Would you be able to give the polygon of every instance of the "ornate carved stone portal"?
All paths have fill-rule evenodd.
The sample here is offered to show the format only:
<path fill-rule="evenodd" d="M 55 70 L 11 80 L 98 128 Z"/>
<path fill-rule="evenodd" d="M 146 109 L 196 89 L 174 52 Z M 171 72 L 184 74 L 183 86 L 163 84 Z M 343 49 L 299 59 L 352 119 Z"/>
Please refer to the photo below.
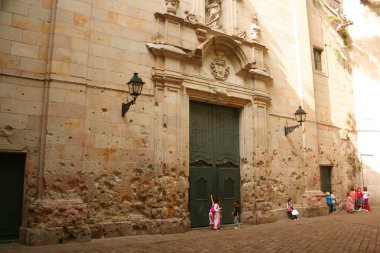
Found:
<path fill-rule="evenodd" d="M 215 58 L 210 64 L 210 69 L 213 76 L 218 80 L 225 81 L 227 78 L 230 71 L 228 70 L 230 69 L 227 65 L 224 55 L 222 52 L 218 52 L 216 57 Z"/>
<path fill-rule="evenodd" d="M 178 167 L 181 173 L 189 175 L 190 165 L 188 158 L 189 154 L 185 147 L 189 147 L 189 128 L 183 127 L 189 125 L 189 103 L 193 101 L 238 108 L 240 109 L 239 126 L 260 125 L 253 133 L 250 127 L 244 128 L 239 135 L 239 142 L 243 143 L 248 139 L 253 139 L 240 152 L 239 157 L 248 161 L 240 166 L 241 175 L 248 174 L 254 174 L 261 169 L 255 165 L 252 154 L 264 152 L 259 147 L 267 148 L 268 133 L 266 125 L 268 120 L 268 109 L 271 100 L 269 90 L 272 78 L 265 66 L 265 56 L 268 50 L 264 45 L 244 39 L 244 35 L 229 34 L 191 19 L 191 15 L 187 12 L 188 17 L 183 18 L 165 13 L 154 13 L 160 25 L 158 30 L 164 36 L 158 40 L 167 41 L 163 43 L 152 41 L 145 44 L 156 60 L 152 75 L 158 109 L 155 116 L 158 122 L 155 127 L 155 132 L 163 134 L 155 138 L 162 140 L 156 145 L 164 147 L 168 146 L 175 147 L 173 151 L 167 151 L 167 148 L 157 148 L 155 164 L 167 163 L 167 158 L 172 156 L 179 157 Z M 243 216 L 244 222 L 252 224 L 255 222 L 255 209 L 253 204 L 255 200 L 254 176 L 247 179 L 242 178 L 241 193 L 244 200 L 245 211 Z M 177 129 L 171 139 L 165 137 L 169 122 L 163 122 L 170 118 L 174 128 Z M 216 24 L 220 14 L 220 5 L 210 12 L 215 11 L 214 22 L 208 25 Z M 258 158 L 266 165 L 266 157 L 262 156 Z M 219 5 L 222 1 L 208 1 Z M 267 222 L 269 218 L 265 212 L 264 218 Z M 254 136 L 260 136 L 260 138 L 251 138 Z M 207 20 L 211 21 L 211 14 Z M 187 224 L 191 223 L 186 219 Z"/>

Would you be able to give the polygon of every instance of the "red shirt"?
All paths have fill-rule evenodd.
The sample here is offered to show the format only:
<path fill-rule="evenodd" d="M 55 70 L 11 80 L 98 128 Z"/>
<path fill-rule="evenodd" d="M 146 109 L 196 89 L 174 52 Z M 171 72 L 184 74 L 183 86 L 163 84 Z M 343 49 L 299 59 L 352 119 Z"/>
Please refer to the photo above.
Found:
<path fill-rule="evenodd" d="M 357 196 L 357 195 L 356 191 L 351 191 L 350 194 L 352 200 L 355 201 Z"/>

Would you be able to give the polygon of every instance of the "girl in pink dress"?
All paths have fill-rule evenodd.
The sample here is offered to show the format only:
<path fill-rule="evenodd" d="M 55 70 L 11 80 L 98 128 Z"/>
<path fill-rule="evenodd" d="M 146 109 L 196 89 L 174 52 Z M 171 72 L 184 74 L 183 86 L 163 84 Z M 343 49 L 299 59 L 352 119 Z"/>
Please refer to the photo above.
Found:
<path fill-rule="evenodd" d="M 350 193 L 351 192 L 347 192 L 346 208 L 346 210 L 348 213 L 352 213 L 354 208 L 354 199 L 353 201 Z"/>
<path fill-rule="evenodd" d="M 214 204 L 213 196 L 212 193 L 210 197 L 211 201 L 211 207 L 209 213 L 209 226 L 211 230 L 214 228 L 214 213 L 215 215 Z"/>
<path fill-rule="evenodd" d="M 221 218 L 222 218 L 221 214 L 221 210 L 222 208 L 220 206 L 220 199 L 217 198 L 215 201 L 214 206 L 214 212 L 215 210 L 214 217 L 214 225 L 213 229 L 217 231 L 220 231 L 221 227 Z"/>

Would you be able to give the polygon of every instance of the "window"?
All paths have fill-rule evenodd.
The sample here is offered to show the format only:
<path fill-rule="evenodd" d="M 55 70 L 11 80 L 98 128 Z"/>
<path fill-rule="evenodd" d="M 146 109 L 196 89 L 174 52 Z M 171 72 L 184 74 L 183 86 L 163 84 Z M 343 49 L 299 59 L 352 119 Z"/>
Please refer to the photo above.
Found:
<path fill-rule="evenodd" d="M 319 48 L 313 48 L 314 56 L 314 66 L 315 70 L 323 72 L 321 71 L 323 71 L 322 66 L 322 54 L 323 50 Z"/>

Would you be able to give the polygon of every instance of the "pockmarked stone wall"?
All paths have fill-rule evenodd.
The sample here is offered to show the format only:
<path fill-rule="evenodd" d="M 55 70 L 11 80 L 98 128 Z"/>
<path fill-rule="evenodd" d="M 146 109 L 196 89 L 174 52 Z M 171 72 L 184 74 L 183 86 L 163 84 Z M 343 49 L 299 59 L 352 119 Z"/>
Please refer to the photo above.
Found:
<path fill-rule="evenodd" d="M 147 5 L 139 1 L 38 0 L 34 1 L 2 0 L 0 14 L 0 56 L 1 151 L 27 153 L 22 220 L 20 230 L 20 241 L 30 245 L 88 241 L 94 238 L 147 234 L 183 232 L 191 228 L 189 201 L 189 102 L 197 101 L 239 108 L 240 192 L 244 223 L 253 224 L 277 221 L 282 213 L 289 196 L 305 216 L 323 215 L 327 212 L 321 187 L 319 166 L 332 167 L 332 187 L 342 201 L 346 190 L 358 180 L 355 125 L 350 71 L 344 59 L 344 41 L 329 20 L 323 5 L 316 5 L 315 1 L 282 1 L 274 5 L 265 1 L 179 1 L 153 0 Z M 127 84 L 135 71 L 145 82 L 142 92 L 125 116 L 121 117 L 121 104 L 132 99 L 127 92 Z M 307 113 L 306 122 L 285 137 L 284 127 L 298 124 L 292 116 L 300 105 Z M 323 47 L 324 72 L 316 73 L 313 63 L 313 46 Z"/>
<path fill-rule="evenodd" d="M 369 202 L 374 206 L 379 206 L 380 202 L 380 188 L 377 182 L 380 180 L 380 170 L 379 166 L 380 158 L 379 150 L 380 136 L 380 121 L 376 108 L 380 105 L 376 95 L 380 89 L 380 74 L 378 70 L 378 63 L 380 59 L 380 53 L 378 45 L 380 44 L 380 32 L 377 28 L 380 23 L 380 1 L 376 0 L 370 0 L 368 1 L 346 1 L 344 4 L 348 17 L 353 20 L 354 26 L 348 27 L 352 40 L 352 49 L 350 52 L 350 57 L 353 67 L 352 66 L 353 78 L 352 76 L 355 98 L 355 102 L 358 142 L 359 157 L 361 164 L 361 177 L 359 185 L 362 187 L 367 187 L 370 194 Z"/>
<path fill-rule="evenodd" d="M 330 6 L 327 1 L 309 1 L 308 5 L 309 13 L 309 24 L 320 22 L 321 26 L 310 26 L 310 34 L 312 50 L 318 49 L 322 51 L 322 70 L 317 70 L 314 64 L 313 78 L 316 106 L 316 118 L 318 125 L 318 147 L 319 165 L 328 166 L 332 167 L 331 175 L 332 189 L 337 196 L 339 205 L 344 204 L 347 192 L 353 186 L 359 186 L 359 162 L 357 149 L 356 126 L 353 89 L 352 84 L 352 67 L 348 56 L 351 49 L 351 44 L 347 30 L 347 27 L 352 26 L 352 21 L 347 19 L 342 4 L 338 11 Z M 314 61 L 316 56 L 313 56 Z"/>
<path fill-rule="evenodd" d="M 45 87 L 45 74 L 47 70 L 47 64 L 50 30 L 51 26 L 49 22 L 52 13 L 50 1 L 43 1 L 33 5 L 19 1 L 1 1 L 0 6 L 0 129 L 0 150 L 6 151 L 27 153 L 25 168 L 23 202 L 23 208 L 22 213 L 27 214 L 29 206 L 38 199 L 38 193 L 42 186 L 42 182 L 39 177 L 44 158 L 41 154 L 41 144 L 46 135 L 43 129 L 43 119 L 46 109 L 44 105 Z M 25 226 L 29 218 L 25 215 L 21 219 L 22 226 Z"/>

